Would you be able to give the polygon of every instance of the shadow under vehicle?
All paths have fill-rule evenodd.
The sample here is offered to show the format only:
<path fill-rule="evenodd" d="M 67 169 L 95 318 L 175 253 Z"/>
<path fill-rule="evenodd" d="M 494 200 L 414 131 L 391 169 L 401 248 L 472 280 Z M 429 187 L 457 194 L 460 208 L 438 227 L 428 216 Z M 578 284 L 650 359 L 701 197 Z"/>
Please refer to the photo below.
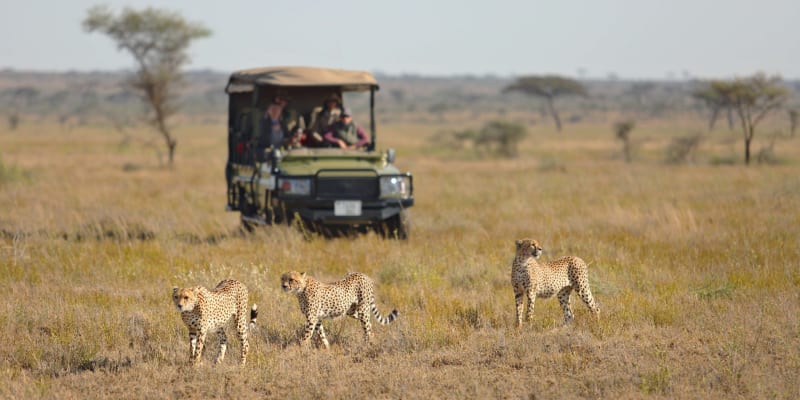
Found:
<path fill-rule="evenodd" d="M 408 208 L 414 205 L 412 173 L 400 171 L 394 164 L 395 150 L 376 151 L 375 94 L 380 87 L 370 72 L 308 67 L 267 67 L 236 71 L 230 77 L 225 91 L 229 95 L 228 158 L 225 170 L 227 185 L 227 210 L 240 212 L 242 224 L 248 231 L 258 225 L 299 224 L 302 228 L 328 236 L 348 232 L 364 232 L 372 230 L 386 237 L 408 239 L 410 231 Z M 368 116 L 368 125 L 362 125 L 371 140 L 364 149 L 344 149 L 328 147 L 319 135 L 323 132 L 312 132 L 307 129 L 325 101 L 333 94 L 339 97 L 347 108 L 360 104 Z M 268 134 L 263 117 L 266 109 L 277 97 L 287 101 L 281 117 L 289 132 L 317 137 L 301 145 L 292 143 L 266 148 L 261 148 L 259 139 Z"/>

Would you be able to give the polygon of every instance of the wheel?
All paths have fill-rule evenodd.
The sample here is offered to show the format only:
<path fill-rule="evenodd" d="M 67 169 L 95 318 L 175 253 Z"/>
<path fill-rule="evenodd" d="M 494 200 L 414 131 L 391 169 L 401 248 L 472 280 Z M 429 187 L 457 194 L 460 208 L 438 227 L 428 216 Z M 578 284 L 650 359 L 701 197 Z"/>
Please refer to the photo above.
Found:
<path fill-rule="evenodd" d="M 267 205 L 264 211 L 265 217 L 265 222 L 270 225 L 277 224 L 282 224 L 289 219 L 286 216 L 286 211 L 282 203 L 278 202 L 274 202 L 273 196 L 276 194 L 268 190 L 265 194 L 266 203 Z"/>
<path fill-rule="evenodd" d="M 241 219 L 241 226 L 242 232 L 248 233 L 248 234 L 253 232 L 255 227 L 254 224 L 251 223 L 242 218 Z"/>
<path fill-rule="evenodd" d="M 408 240 L 410 233 L 410 219 L 407 210 L 401 210 L 400 212 L 379 224 L 377 231 L 385 238 L 404 240 Z"/>
<path fill-rule="evenodd" d="M 244 232 L 248 233 L 252 233 L 257 225 L 252 222 L 247 220 L 247 217 L 252 217 L 256 215 L 256 209 L 254 205 L 248 201 L 243 188 L 240 188 L 239 193 L 238 199 L 237 206 L 240 211 L 240 219 L 242 228 Z"/>

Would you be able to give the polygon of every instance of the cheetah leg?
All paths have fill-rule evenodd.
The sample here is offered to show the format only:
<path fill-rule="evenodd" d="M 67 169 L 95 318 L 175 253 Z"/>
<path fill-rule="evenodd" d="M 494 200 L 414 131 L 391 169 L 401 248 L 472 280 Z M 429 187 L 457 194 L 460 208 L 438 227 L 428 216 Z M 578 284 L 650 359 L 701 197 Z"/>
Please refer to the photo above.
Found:
<path fill-rule="evenodd" d="M 527 306 L 525 314 L 525 322 L 529 321 L 534 310 L 534 304 L 536 297 L 536 291 L 533 286 L 526 288 L 527 296 Z"/>
<path fill-rule="evenodd" d="M 243 367 L 246 364 L 248 352 L 249 352 L 248 333 L 248 322 L 247 315 L 243 312 L 241 312 L 237 324 L 237 335 L 240 341 L 241 345 L 241 359 L 240 363 Z M 251 323 L 254 325 L 254 322 Z"/>
<path fill-rule="evenodd" d="M 520 328 L 522 324 L 523 307 L 524 293 L 521 287 L 515 286 L 514 289 L 515 300 L 516 310 L 517 328 Z"/>
<path fill-rule="evenodd" d="M 372 336 L 371 327 L 371 323 L 369 314 L 365 312 L 361 312 L 360 315 L 360 319 L 364 332 L 364 337 L 366 342 L 370 341 Z"/>
<path fill-rule="evenodd" d="M 202 354 L 204 347 L 207 332 L 201 330 L 198 335 L 196 341 L 196 347 L 193 360 L 193 364 L 200 364 L 202 361 Z"/>
<path fill-rule="evenodd" d="M 317 330 L 319 338 L 323 346 L 326 350 L 329 349 L 329 343 L 327 339 L 324 327 L 321 321 L 320 320 L 317 324 L 316 330 Z"/>
<path fill-rule="evenodd" d="M 361 321 L 361 318 L 359 312 L 360 311 L 356 304 L 353 304 L 349 310 L 347 311 L 346 315 Z"/>
<path fill-rule="evenodd" d="M 572 286 L 566 286 L 559 291 L 557 295 L 560 304 L 561 304 L 564 314 L 564 323 L 569 324 L 573 318 L 573 314 L 570 305 L 570 295 L 572 291 Z"/>
<path fill-rule="evenodd" d="M 227 346 L 227 337 L 223 328 L 220 328 L 216 331 L 219 337 L 220 345 L 219 349 L 219 353 L 215 361 L 216 365 L 222 362 L 224 358 L 226 352 Z"/>
<path fill-rule="evenodd" d="M 308 319 L 306 323 L 303 336 L 300 343 L 302 347 L 308 347 L 312 336 L 317 326 L 320 325 L 320 321 L 315 318 L 314 320 Z"/>
<path fill-rule="evenodd" d="M 195 332 L 190 332 L 189 336 L 190 350 L 190 354 L 189 358 L 190 362 L 194 363 L 195 359 L 195 355 L 197 351 L 197 333 Z"/>
<path fill-rule="evenodd" d="M 599 316 L 600 312 L 599 307 L 592 294 L 589 286 L 585 284 L 586 285 L 579 285 L 577 291 L 579 295 L 582 300 L 587 306 L 594 316 L 599 322 Z"/>

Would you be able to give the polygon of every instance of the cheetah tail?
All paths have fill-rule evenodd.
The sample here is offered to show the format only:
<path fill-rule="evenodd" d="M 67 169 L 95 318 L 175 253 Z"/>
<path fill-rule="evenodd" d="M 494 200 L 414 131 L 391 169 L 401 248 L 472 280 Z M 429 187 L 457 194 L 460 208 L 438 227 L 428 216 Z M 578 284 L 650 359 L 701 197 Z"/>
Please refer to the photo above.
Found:
<path fill-rule="evenodd" d="M 374 316 L 379 323 L 383 325 L 386 325 L 392 322 L 397 318 L 399 314 L 397 310 L 392 310 L 385 318 L 379 313 L 375 304 L 372 304 L 371 308 Z"/>
<path fill-rule="evenodd" d="M 258 306 L 254 303 L 251 309 L 250 314 L 250 322 L 249 324 L 250 330 L 254 330 L 255 328 L 258 312 L 257 307 Z"/>

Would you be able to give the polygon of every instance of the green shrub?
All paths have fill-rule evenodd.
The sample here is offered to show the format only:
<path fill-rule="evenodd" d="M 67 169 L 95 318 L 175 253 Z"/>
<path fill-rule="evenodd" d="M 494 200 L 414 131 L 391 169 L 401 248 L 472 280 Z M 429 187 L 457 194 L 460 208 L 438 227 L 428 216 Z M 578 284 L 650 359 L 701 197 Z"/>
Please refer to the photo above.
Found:
<path fill-rule="evenodd" d="M 495 156 L 513 158 L 517 156 L 519 142 L 526 137 L 528 133 L 526 128 L 522 125 L 514 123 L 496 120 L 486 123 L 481 129 L 477 131 L 470 129 L 452 132 L 446 135 L 437 135 L 435 142 L 440 145 L 456 149 L 463 149 L 474 148 L 477 153 L 482 154 L 487 153 Z"/>
<path fill-rule="evenodd" d="M 694 161 L 694 155 L 699 147 L 703 139 L 703 133 L 698 132 L 691 135 L 673 138 L 666 150 L 666 162 L 672 164 L 680 164 Z"/>
<path fill-rule="evenodd" d="M 475 142 L 477 146 L 485 146 L 489 151 L 501 156 L 512 158 L 517 156 L 518 152 L 517 148 L 518 144 L 528 133 L 525 127 L 519 124 L 502 121 L 492 121 L 483 126 L 477 136 Z"/>

